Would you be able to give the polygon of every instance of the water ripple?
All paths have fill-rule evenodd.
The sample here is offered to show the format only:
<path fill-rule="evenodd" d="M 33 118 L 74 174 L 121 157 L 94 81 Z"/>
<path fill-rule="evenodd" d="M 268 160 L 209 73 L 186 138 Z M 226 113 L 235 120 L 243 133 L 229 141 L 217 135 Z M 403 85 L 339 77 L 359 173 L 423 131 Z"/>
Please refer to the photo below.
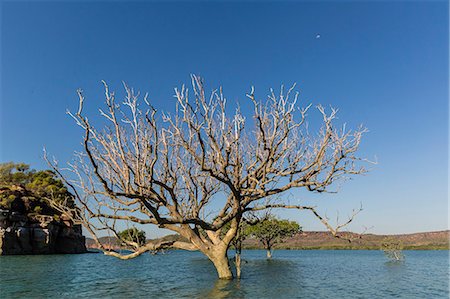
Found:
<path fill-rule="evenodd" d="M 388 263 L 382 253 L 377 251 L 276 251 L 273 260 L 265 260 L 265 252 L 256 250 L 243 252 L 243 276 L 241 280 L 225 281 L 216 279 L 216 273 L 210 262 L 199 253 L 172 251 L 164 255 L 144 255 L 132 260 L 124 261 L 98 254 L 37 256 L 0 256 L 0 298 L 208 298 L 322 298 L 449 298 L 449 256 L 447 251 L 405 251 L 406 261 L 403 263 Z"/>

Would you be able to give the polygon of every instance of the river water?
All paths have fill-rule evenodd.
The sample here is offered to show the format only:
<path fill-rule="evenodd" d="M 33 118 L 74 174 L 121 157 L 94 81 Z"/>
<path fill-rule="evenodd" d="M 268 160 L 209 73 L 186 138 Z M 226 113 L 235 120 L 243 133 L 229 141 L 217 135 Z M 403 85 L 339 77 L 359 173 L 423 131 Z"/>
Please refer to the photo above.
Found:
<path fill-rule="evenodd" d="M 243 276 L 240 280 L 226 281 L 218 280 L 212 264 L 198 252 L 187 252 L 178 250 L 159 255 L 146 254 L 132 260 L 124 261 L 99 254 L 22 256 L 0 256 L 0 298 L 278 298 L 409 298 L 449 298 L 449 251 L 405 251 L 405 261 L 401 263 L 389 262 L 381 251 L 307 250 L 275 250 L 273 260 L 265 260 L 265 251 L 255 250 L 243 251 Z"/>

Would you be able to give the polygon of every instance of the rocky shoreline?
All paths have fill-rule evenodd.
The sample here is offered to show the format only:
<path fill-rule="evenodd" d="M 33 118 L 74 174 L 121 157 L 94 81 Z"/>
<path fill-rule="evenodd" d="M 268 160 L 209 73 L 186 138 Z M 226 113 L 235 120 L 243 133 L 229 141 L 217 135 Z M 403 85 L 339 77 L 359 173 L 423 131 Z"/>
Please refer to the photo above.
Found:
<path fill-rule="evenodd" d="M 0 255 L 46 254 L 54 254 L 59 253 L 63 254 L 76 253 L 83 253 L 87 252 L 85 242 L 85 238 L 82 234 L 81 226 L 73 224 L 70 220 L 63 217 L 56 219 L 52 216 L 42 215 L 26 215 L 6 210 L 0 210 Z"/>

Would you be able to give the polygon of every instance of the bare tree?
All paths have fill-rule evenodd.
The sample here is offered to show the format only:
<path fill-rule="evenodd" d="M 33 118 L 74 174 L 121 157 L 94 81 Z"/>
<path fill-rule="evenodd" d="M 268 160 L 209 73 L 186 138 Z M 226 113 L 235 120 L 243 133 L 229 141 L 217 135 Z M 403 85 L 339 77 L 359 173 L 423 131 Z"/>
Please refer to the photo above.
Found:
<path fill-rule="evenodd" d="M 233 277 L 227 256 L 227 250 L 237 233 L 240 222 L 247 213 L 275 208 L 292 208 L 311 211 L 337 237 L 339 228 L 334 228 L 311 206 L 288 204 L 280 198 L 275 204 L 267 200 L 274 196 L 279 196 L 294 188 L 304 188 L 312 192 L 335 192 L 330 187 L 337 181 L 365 172 L 356 153 L 365 129 L 348 130 L 334 126 L 337 110 L 326 111 L 322 106 L 316 106 L 322 125 L 316 134 L 310 134 L 305 119 L 311 105 L 301 109 L 297 108 L 298 92 L 294 91 L 295 85 L 277 94 L 272 90 L 267 99 L 260 101 L 255 98 L 253 87 L 247 97 L 252 102 L 254 124 L 249 124 L 239 108 L 230 114 L 221 88 L 206 95 L 203 82 L 198 76 L 192 76 L 192 90 L 183 86 L 175 91 L 176 105 L 174 113 L 162 113 L 159 119 L 156 109 L 151 106 L 146 95 L 139 101 L 140 95 L 125 85 L 126 97 L 122 104 L 117 103 L 115 95 L 104 82 L 107 109 L 99 111 L 108 123 L 102 130 L 97 130 L 83 112 L 84 94 L 78 90 L 79 106 L 77 113 L 68 112 L 84 131 L 84 152 L 76 154 L 77 159 L 67 169 L 60 169 L 54 161 L 50 162 L 72 190 L 77 200 L 79 211 L 75 213 L 60 205 L 61 210 L 83 225 L 98 243 L 98 232 L 107 231 L 119 238 L 120 222 L 154 225 L 179 233 L 187 241 L 152 242 L 142 245 L 125 240 L 134 249 L 133 253 L 123 255 L 98 245 L 107 254 L 123 259 L 133 258 L 147 251 L 169 246 L 181 249 L 201 251 L 212 261 L 220 278 L 229 279 Z M 222 230 L 227 223 L 227 231 Z"/>
<path fill-rule="evenodd" d="M 392 238 L 385 238 L 382 243 L 381 245 L 381 249 L 384 253 L 387 258 L 391 261 L 398 262 L 403 262 L 405 258 L 403 252 L 402 253 L 403 248 L 403 244 L 398 240 L 396 240 Z"/>

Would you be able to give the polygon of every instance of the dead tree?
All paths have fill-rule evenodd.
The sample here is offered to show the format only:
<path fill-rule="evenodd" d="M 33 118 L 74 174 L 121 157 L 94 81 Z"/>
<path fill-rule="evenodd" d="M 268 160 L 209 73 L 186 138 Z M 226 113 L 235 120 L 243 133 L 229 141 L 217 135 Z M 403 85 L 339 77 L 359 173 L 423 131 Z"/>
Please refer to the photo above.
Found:
<path fill-rule="evenodd" d="M 227 256 L 227 251 L 242 219 L 248 213 L 275 208 L 292 208 L 311 211 L 337 237 L 339 232 L 311 206 L 287 204 L 281 196 L 293 188 L 303 188 L 312 192 L 332 192 L 336 182 L 365 172 L 356 153 L 365 129 L 348 130 L 334 125 L 337 110 L 316 106 L 322 125 L 316 133 L 310 134 L 305 120 L 311 105 L 301 109 L 297 107 L 298 92 L 294 91 L 295 85 L 277 94 L 272 90 L 266 100 L 259 100 L 255 97 L 253 87 L 247 96 L 253 105 L 252 114 L 247 116 L 238 109 L 230 113 L 221 89 L 206 94 L 203 81 L 198 76 L 192 76 L 192 90 L 183 86 L 175 91 L 176 105 L 173 113 L 157 113 L 145 95 L 142 102 L 139 95 L 125 85 L 126 96 L 123 103 L 118 103 L 114 94 L 104 81 L 106 109 L 99 112 L 107 123 L 99 131 L 83 113 L 84 97 L 82 90 L 78 91 L 79 105 L 77 113 L 68 112 L 84 131 L 84 151 L 77 154 L 74 162 L 64 169 L 59 168 L 54 160 L 50 163 L 72 190 L 77 200 L 78 210 L 74 212 L 62 206 L 58 207 L 83 225 L 91 234 L 105 254 L 124 259 L 133 258 L 145 252 L 168 246 L 181 249 L 201 251 L 212 261 L 220 278 L 229 279 L 233 277 Z M 118 231 L 123 229 L 121 222 L 156 226 L 176 232 L 188 241 L 152 242 L 142 245 L 129 240 L 120 240 L 135 249 L 133 253 L 123 255 L 104 248 L 97 238 L 99 232 L 106 231 L 119 238 Z M 267 200 L 275 196 L 281 198 L 272 204 Z M 227 224 L 226 232 L 221 230 Z"/>

